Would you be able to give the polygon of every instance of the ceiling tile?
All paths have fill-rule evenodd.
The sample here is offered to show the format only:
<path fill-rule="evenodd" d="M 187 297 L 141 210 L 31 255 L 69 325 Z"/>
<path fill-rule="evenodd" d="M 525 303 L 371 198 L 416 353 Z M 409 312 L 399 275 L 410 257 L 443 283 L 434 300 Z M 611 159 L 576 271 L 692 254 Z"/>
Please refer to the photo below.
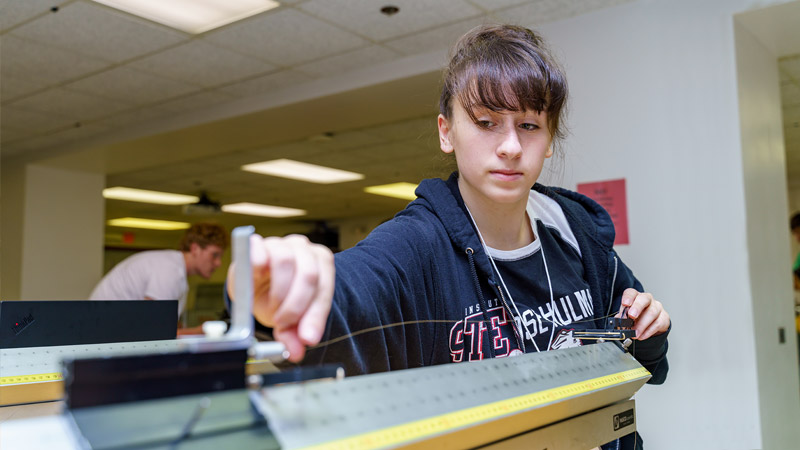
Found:
<path fill-rule="evenodd" d="M 379 45 L 375 45 L 364 48 L 316 61 L 296 67 L 295 70 L 299 71 L 312 76 L 319 77 L 336 75 L 345 72 L 389 61 L 397 58 L 398 54 L 395 52 Z"/>
<path fill-rule="evenodd" d="M 420 139 L 429 139 L 433 137 L 438 140 L 438 133 L 436 123 L 436 116 L 432 114 L 429 116 L 425 116 L 410 120 L 372 127 L 364 130 L 366 133 L 382 137 L 386 139 L 395 140 Z"/>
<path fill-rule="evenodd" d="M 0 32 L 4 32 L 11 27 L 16 26 L 33 18 L 40 15 L 52 14 L 51 8 L 66 3 L 62 0 L 26 0 L 22 1 L 18 0 L 0 0 Z"/>
<path fill-rule="evenodd" d="M 364 39 L 293 9 L 282 9 L 263 14 L 254 18 L 209 33 L 205 39 L 216 44 L 271 62 L 287 66 L 315 60 L 327 56 L 365 46 L 369 43 Z"/>
<path fill-rule="evenodd" d="M 42 133 L 61 128 L 65 128 L 74 125 L 74 120 L 68 117 L 28 110 L 12 106 L 4 106 L 0 115 L 0 121 L 3 129 L 8 128 L 31 131 Z"/>
<path fill-rule="evenodd" d="M 24 153 L 33 152 L 39 149 L 51 146 L 54 142 L 58 142 L 58 139 L 45 136 L 43 137 L 35 137 L 31 139 L 26 139 L 2 145 L 2 156 L 5 157 L 15 156 Z"/>
<path fill-rule="evenodd" d="M 229 101 L 234 100 L 233 96 L 222 92 L 211 90 L 203 91 L 178 98 L 156 105 L 161 109 L 170 111 L 174 113 L 181 113 L 200 110 Z"/>
<path fill-rule="evenodd" d="M 319 17 L 374 40 L 379 41 L 413 33 L 470 17 L 482 15 L 483 11 L 462 0 L 437 1 L 433 2 L 426 0 L 394 0 L 390 3 L 399 8 L 399 12 L 389 17 L 379 11 L 384 4 L 370 0 L 311 0 L 299 5 L 301 9 Z"/>
<path fill-rule="evenodd" d="M 170 111 L 152 105 L 145 108 L 134 108 L 122 111 L 100 119 L 96 122 L 110 128 L 125 128 L 129 126 L 159 119 L 169 115 L 174 114 Z"/>
<path fill-rule="evenodd" d="M 350 131 L 331 134 L 330 139 L 321 138 L 317 136 L 310 137 L 305 143 L 297 143 L 305 146 L 305 153 L 310 154 L 357 148 L 379 144 L 388 141 L 384 137 L 376 134 L 359 130 L 357 131 Z"/>
<path fill-rule="evenodd" d="M 81 93 L 60 88 L 54 88 L 12 103 L 12 106 L 44 113 L 50 113 L 65 116 L 73 122 L 84 122 L 121 111 L 130 107 L 124 103 Z"/>
<path fill-rule="evenodd" d="M 532 0 L 465 0 L 468 2 L 484 10 L 491 11 L 502 9 L 513 6 L 519 5 L 527 2 Z"/>
<path fill-rule="evenodd" d="M 403 54 L 408 55 L 417 54 L 443 48 L 450 48 L 463 34 L 487 20 L 481 17 L 469 19 L 445 26 L 437 27 L 427 31 L 414 34 L 385 42 L 385 45 Z"/>
<path fill-rule="evenodd" d="M 316 148 L 304 140 L 299 142 L 295 142 L 246 151 L 246 154 L 252 156 L 252 162 L 258 162 L 281 158 L 297 159 L 319 152 Z"/>
<path fill-rule="evenodd" d="M 35 80 L 45 85 L 53 85 L 79 77 L 102 69 L 110 65 L 102 60 L 83 56 L 72 52 L 44 45 L 18 38 L 12 34 L 3 36 L 0 40 L 0 51 L 2 55 L 2 65 L 0 65 L 0 75 L 5 81 L 6 77 L 13 78 Z"/>
<path fill-rule="evenodd" d="M 135 105 L 152 103 L 179 96 L 200 89 L 196 86 L 184 83 L 121 66 L 80 80 L 66 85 L 66 88 L 73 90 L 123 101 Z"/>
<path fill-rule="evenodd" d="M 572 0 L 568 1 L 560 0 L 537 0 L 539 1 L 530 2 L 521 6 L 510 8 L 500 11 L 494 13 L 494 17 L 503 22 L 518 24 L 523 24 L 529 26 L 557 21 L 596 10 L 634 1 L 632 0 L 584 0 L 580 1 Z"/>
<path fill-rule="evenodd" d="M 15 129 L 13 128 L 8 128 L 4 126 L 0 126 L 0 142 L 2 142 L 2 147 L 4 147 L 10 143 L 21 140 L 33 137 L 37 135 L 37 131 Z"/>
<path fill-rule="evenodd" d="M 218 156 L 213 156 L 203 159 L 204 163 L 216 168 L 217 175 L 223 175 L 226 170 L 238 174 L 242 165 L 248 164 L 254 162 L 252 155 L 245 151 L 236 151 L 234 152 L 225 153 Z"/>
<path fill-rule="evenodd" d="M 0 0 L 0 32 L 3 32 L 10 28 L 33 18 L 39 15 L 48 14 L 52 14 L 51 8 L 65 2 L 50 0 Z"/>
<path fill-rule="evenodd" d="M 282 71 L 255 78 L 250 80 L 244 81 L 217 89 L 221 91 L 239 97 L 247 97 L 259 95 L 311 80 L 311 77 L 295 71 L 287 70 Z"/>
<path fill-rule="evenodd" d="M 86 126 L 66 128 L 60 131 L 43 135 L 13 143 L 7 146 L 3 145 L 3 155 L 7 156 L 24 152 L 27 153 L 48 148 L 65 145 L 77 140 L 101 133 L 107 129 L 94 125 L 86 125 Z"/>
<path fill-rule="evenodd" d="M 274 70 L 275 66 L 254 58 L 245 56 L 200 40 L 190 42 L 141 59 L 130 63 L 132 67 L 174 79 L 187 81 L 199 85 L 210 87 L 249 77 Z"/>
<path fill-rule="evenodd" d="M 28 78 L 18 78 L 14 76 L 2 75 L 2 82 L 0 82 L 0 103 L 4 103 L 26 95 L 36 91 L 47 87 L 46 83 Z"/>
<path fill-rule="evenodd" d="M 189 39 L 189 36 L 133 16 L 95 3 L 85 2 L 75 2 L 62 7 L 58 12 L 24 25 L 14 30 L 13 34 L 26 38 L 104 60 L 118 62 L 153 52 Z"/>

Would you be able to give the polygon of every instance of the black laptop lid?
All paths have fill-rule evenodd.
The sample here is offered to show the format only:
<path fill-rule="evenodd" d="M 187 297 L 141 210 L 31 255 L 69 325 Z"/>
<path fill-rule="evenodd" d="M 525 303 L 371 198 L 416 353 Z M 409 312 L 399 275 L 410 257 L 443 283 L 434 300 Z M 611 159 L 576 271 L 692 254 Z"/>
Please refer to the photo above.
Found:
<path fill-rule="evenodd" d="M 142 341 L 176 339 L 178 315 L 178 300 L 144 300 L 112 301 L 82 300 L 80 301 L 0 301 L 0 348 L 13 348 Z"/>

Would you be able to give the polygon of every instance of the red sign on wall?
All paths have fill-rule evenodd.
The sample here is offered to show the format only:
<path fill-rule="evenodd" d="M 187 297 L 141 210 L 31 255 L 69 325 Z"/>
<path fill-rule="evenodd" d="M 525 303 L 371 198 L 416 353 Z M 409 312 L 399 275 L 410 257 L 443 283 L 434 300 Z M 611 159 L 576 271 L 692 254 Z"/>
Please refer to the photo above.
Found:
<path fill-rule="evenodd" d="M 581 183 L 577 185 L 577 191 L 591 198 L 607 210 L 614 224 L 616 232 L 614 245 L 629 244 L 626 196 L 625 179 L 611 180 L 587 183 Z"/>

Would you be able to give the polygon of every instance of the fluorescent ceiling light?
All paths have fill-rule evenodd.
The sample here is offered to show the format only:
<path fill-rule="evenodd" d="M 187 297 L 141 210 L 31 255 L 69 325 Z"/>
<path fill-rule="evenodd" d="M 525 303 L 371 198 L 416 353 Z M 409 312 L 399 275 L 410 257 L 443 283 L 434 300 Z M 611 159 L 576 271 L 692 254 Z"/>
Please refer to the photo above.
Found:
<path fill-rule="evenodd" d="M 199 34 L 210 30 L 277 7 L 279 2 L 271 0 L 94 0 L 94 1 L 191 34 Z"/>
<path fill-rule="evenodd" d="M 107 224 L 111 226 L 135 228 L 140 228 L 160 230 L 181 230 L 190 228 L 191 224 L 184 222 L 179 222 L 160 220 L 155 220 L 139 218 L 126 217 L 124 218 L 112 219 L 107 221 Z"/>
<path fill-rule="evenodd" d="M 244 203 L 239 203 L 224 205 L 222 207 L 222 211 L 232 213 L 260 216 L 282 218 L 300 216 L 307 214 L 306 210 L 259 204 L 243 202 Z"/>
<path fill-rule="evenodd" d="M 268 161 L 244 165 L 242 166 L 242 170 L 263 174 L 322 184 L 327 184 L 358 180 L 363 179 L 364 175 L 352 172 L 336 169 L 285 159 Z"/>
<path fill-rule="evenodd" d="M 400 182 L 391 184 L 372 186 L 364 188 L 365 192 L 373 194 L 386 196 L 408 200 L 412 200 L 416 199 L 415 191 L 418 185 L 405 182 Z"/>
<path fill-rule="evenodd" d="M 110 199 L 133 201 L 139 202 L 160 204 L 173 205 L 179 205 L 195 203 L 199 201 L 198 196 L 185 195 L 138 189 L 122 187 L 115 187 L 111 188 L 107 188 L 103 190 L 103 197 Z"/>

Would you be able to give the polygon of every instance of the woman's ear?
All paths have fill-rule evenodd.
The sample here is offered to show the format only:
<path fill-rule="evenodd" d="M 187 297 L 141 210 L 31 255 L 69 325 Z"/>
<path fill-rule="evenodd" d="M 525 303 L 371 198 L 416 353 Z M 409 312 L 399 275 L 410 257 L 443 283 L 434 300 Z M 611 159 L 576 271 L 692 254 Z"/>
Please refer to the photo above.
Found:
<path fill-rule="evenodd" d="M 439 133 L 440 145 L 441 150 L 445 153 L 451 153 L 455 150 L 450 141 L 450 135 L 451 131 L 449 123 L 447 119 L 440 113 L 437 120 L 438 129 Z"/>
<path fill-rule="evenodd" d="M 545 154 L 545 158 L 550 158 L 553 154 L 552 142 L 548 147 L 548 148 Z"/>

